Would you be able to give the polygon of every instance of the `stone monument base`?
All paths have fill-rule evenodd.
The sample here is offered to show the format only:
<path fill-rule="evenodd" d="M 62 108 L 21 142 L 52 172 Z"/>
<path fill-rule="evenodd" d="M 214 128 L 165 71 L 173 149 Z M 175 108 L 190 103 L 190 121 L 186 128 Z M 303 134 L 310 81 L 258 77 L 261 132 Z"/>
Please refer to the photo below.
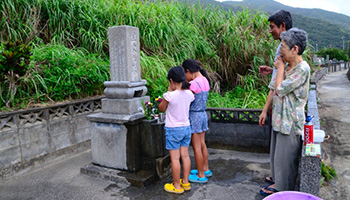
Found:
<path fill-rule="evenodd" d="M 81 168 L 80 173 L 88 175 L 94 177 L 100 178 L 118 183 L 120 183 L 120 182 L 129 184 L 133 186 L 140 187 L 145 187 L 150 185 L 155 182 L 157 178 L 156 174 L 150 171 L 141 170 L 136 173 L 135 173 L 108 168 L 96 165 L 92 163 L 89 164 Z"/>
<path fill-rule="evenodd" d="M 94 177 L 100 178 L 118 183 L 124 183 L 129 184 L 136 187 L 146 187 L 152 184 L 158 180 L 162 180 L 171 175 L 170 156 L 166 154 L 166 156 L 153 160 L 152 159 L 143 161 L 147 169 L 143 169 L 137 172 L 132 172 L 104 167 L 91 163 L 81 168 L 80 171 L 83 174 L 88 175 Z"/>
<path fill-rule="evenodd" d="M 89 115 L 88 118 L 90 120 L 91 138 L 92 155 L 93 163 L 106 167 L 133 172 L 138 171 L 142 169 L 142 163 L 141 158 L 142 154 L 141 143 L 141 123 L 144 118 L 144 114 L 140 113 L 129 115 L 122 115 L 103 113 L 96 113 L 98 114 Z"/>

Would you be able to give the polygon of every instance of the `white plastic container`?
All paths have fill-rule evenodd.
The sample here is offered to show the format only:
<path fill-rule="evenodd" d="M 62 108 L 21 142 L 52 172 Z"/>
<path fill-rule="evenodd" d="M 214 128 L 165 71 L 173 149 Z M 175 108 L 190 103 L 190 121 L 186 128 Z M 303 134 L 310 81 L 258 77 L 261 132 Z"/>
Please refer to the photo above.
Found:
<path fill-rule="evenodd" d="M 313 133 L 314 135 L 313 134 L 314 143 L 320 143 L 324 141 L 325 133 L 323 130 L 320 130 L 314 129 Z M 302 134 L 302 140 L 304 140 L 304 134 Z"/>

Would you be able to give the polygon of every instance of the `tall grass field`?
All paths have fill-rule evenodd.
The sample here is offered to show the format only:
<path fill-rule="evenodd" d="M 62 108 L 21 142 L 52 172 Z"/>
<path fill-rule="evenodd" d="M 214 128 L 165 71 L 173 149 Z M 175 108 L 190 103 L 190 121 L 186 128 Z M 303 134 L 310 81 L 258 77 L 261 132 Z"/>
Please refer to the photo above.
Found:
<path fill-rule="evenodd" d="M 62 101 L 79 99 L 102 94 L 104 89 L 103 82 L 109 80 L 109 60 L 108 27 L 126 25 L 138 27 L 140 32 L 141 61 L 142 78 L 147 80 L 148 94 L 152 98 L 162 95 L 167 90 L 168 82 L 166 78 L 167 72 L 171 67 L 179 65 L 186 59 L 195 59 L 200 61 L 208 72 L 212 82 L 208 105 L 210 107 L 253 108 L 262 108 L 266 99 L 268 91 L 267 87 L 270 76 L 259 76 L 257 72 L 258 66 L 262 64 L 272 66 L 273 59 L 278 42 L 273 40 L 268 31 L 268 15 L 264 13 L 246 10 L 239 12 L 226 11 L 218 7 L 204 7 L 199 4 L 193 5 L 172 1 L 96 0 L 3 0 L 0 3 L 0 68 L 4 69 L 0 75 L 1 92 L 0 111 L 13 110 Z M 26 74 L 19 76 L 5 70 L 6 60 L 10 54 L 6 43 L 20 41 L 32 49 L 29 63 L 26 67 Z M 16 86 L 16 91 L 9 89 L 10 83 Z"/>

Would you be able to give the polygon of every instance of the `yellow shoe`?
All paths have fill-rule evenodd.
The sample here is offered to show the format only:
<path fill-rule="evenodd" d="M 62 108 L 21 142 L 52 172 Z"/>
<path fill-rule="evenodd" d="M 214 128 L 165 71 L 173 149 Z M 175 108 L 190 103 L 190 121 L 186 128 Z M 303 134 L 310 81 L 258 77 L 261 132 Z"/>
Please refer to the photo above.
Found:
<path fill-rule="evenodd" d="M 173 184 L 174 183 L 168 183 L 164 185 L 164 190 L 170 193 L 180 194 L 184 193 L 184 190 L 181 186 L 180 190 L 176 189 Z"/>
<path fill-rule="evenodd" d="M 180 185 L 185 189 L 183 190 L 187 191 L 191 190 L 191 186 L 190 183 L 187 183 L 185 184 L 181 182 L 184 180 L 180 179 Z"/>

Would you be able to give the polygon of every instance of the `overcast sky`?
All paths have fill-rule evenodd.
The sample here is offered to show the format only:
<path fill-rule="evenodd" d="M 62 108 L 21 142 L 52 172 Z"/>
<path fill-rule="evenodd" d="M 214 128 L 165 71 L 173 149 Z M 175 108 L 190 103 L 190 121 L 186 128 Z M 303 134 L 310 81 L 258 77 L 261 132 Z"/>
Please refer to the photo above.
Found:
<path fill-rule="evenodd" d="M 288 6 L 304 8 L 319 8 L 325 10 L 331 11 L 344 14 L 350 17 L 350 1 L 348 0 L 274 0 Z M 241 1 L 239 0 L 215 0 L 220 2 L 225 1 Z"/>

